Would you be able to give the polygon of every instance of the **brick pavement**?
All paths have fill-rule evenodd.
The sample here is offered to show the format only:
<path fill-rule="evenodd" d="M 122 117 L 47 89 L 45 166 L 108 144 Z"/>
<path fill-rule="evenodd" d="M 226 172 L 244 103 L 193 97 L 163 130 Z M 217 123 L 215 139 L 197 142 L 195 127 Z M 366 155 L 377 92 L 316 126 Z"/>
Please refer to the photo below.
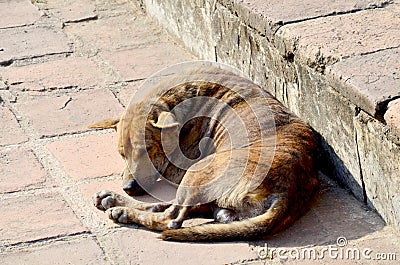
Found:
<path fill-rule="evenodd" d="M 105 215 L 92 206 L 90 197 L 96 191 L 107 188 L 122 193 L 119 172 L 124 165 L 116 150 L 116 136 L 112 130 L 90 131 L 86 127 L 94 122 L 121 113 L 142 80 L 154 72 L 174 63 L 196 59 L 175 42 L 128 1 L 121 0 L 115 1 L 100 0 L 92 1 L 32 1 L 26 0 L 0 1 L 0 112 L 2 125 L 0 129 L 0 202 L 2 213 L 0 221 L 0 264 L 7 264 L 211 264 L 261 264 L 280 263 L 279 258 L 259 260 L 256 253 L 265 246 L 294 248 L 334 246 L 338 236 L 346 236 L 349 246 L 361 248 L 369 247 L 376 252 L 391 253 L 400 250 L 400 239 L 375 213 L 368 210 L 348 193 L 326 179 L 313 209 L 288 230 L 266 241 L 213 244 L 185 244 L 159 241 L 156 233 L 132 226 L 120 226 L 109 221 Z M 325 257 L 324 264 L 333 264 L 339 261 Z M 348 264 L 347 260 L 341 259 L 338 264 Z M 380 264 L 395 264 L 386 260 Z M 365 260 L 350 263 L 363 264 Z"/>

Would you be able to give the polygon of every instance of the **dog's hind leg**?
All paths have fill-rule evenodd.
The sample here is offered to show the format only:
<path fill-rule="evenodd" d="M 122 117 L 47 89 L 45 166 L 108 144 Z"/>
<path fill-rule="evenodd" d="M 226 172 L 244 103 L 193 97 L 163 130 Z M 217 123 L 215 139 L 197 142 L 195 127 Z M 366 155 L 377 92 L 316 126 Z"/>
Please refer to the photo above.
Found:
<path fill-rule="evenodd" d="M 170 221 L 169 220 L 168 227 L 170 229 L 177 229 L 181 227 L 183 222 L 186 218 L 188 214 L 190 207 L 186 206 L 181 206 L 173 205 L 178 212 L 178 214 L 176 218 Z"/>
<path fill-rule="evenodd" d="M 214 212 L 214 220 L 221 223 L 229 223 L 237 220 L 238 218 L 237 214 L 233 210 L 222 208 L 217 208 Z"/>

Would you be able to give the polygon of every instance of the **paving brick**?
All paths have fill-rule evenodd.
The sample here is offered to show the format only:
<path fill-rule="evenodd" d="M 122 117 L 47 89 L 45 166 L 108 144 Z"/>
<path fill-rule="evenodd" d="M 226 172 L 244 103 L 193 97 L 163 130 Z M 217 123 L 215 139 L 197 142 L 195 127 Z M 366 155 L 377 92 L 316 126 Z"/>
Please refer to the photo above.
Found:
<path fill-rule="evenodd" d="M 88 126 L 104 119 L 121 115 L 123 109 L 110 91 L 103 89 L 96 89 L 94 90 L 82 91 L 78 93 L 67 95 L 47 97 L 16 103 L 15 105 L 22 115 L 28 118 L 31 122 L 33 127 L 40 136 L 49 136 L 75 132 L 87 131 Z"/>
<path fill-rule="evenodd" d="M 251 251 L 247 243 L 239 243 L 201 244 L 197 244 L 169 242 L 162 241 L 157 239 L 158 233 L 152 232 L 143 229 L 125 228 L 110 234 L 111 238 L 122 252 L 127 260 L 132 264 L 153 264 L 159 261 L 168 261 L 169 264 L 213 264 L 229 264 L 244 259 L 256 258 L 256 254 Z"/>
<path fill-rule="evenodd" d="M 392 227 L 388 226 L 384 228 L 365 237 L 355 241 L 348 244 L 348 247 L 352 247 L 356 246 L 360 249 L 363 250 L 367 248 L 371 250 L 371 253 L 367 256 L 371 257 L 371 262 L 379 262 L 382 264 L 395 264 L 400 258 L 400 242 L 396 236 L 392 236 L 396 234 L 396 233 Z M 391 259 L 386 255 L 386 261 L 385 258 L 385 254 L 395 254 L 395 259 Z M 380 256 L 380 261 L 379 258 L 379 254 Z"/>
<path fill-rule="evenodd" d="M 6 1 L 2 0 L 4 1 L 0 1 L 0 28 L 13 27 L 22 26 L 32 24 L 40 17 L 42 16 L 42 12 L 38 11 L 38 9 L 33 5 L 32 5 L 30 0 L 20 0 Z"/>
<path fill-rule="evenodd" d="M 400 86 L 400 49 L 390 49 L 374 53 L 350 58 L 337 63 L 327 68 L 327 73 L 331 74 L 333 79 L 340 80 L 346 85 L 339 85 L 335 86 L 341 94 L 352 100 L 356 105 L 373 116 L 377 114 L 381 104 L 392 98 L 399 97 L 400 93 L 399 84 Z M 400 45 L 400 37 L 399 42 Z"/>
<path fill-rule="evenodd" d="M 394 131 L 397 136 L 400 137 L 400 99 L 398 99 L 393 101 L 388 104 L 388 109 L 385 114 L 384 118 L 388 126 L 390 126 Z"/>
<path fill-rule="evenodd" d="M 173 64 L 194 59 L 194 57 L 180 47 L 180 46 L 169 43 L 159 43 L 161 44 L 156 44 L 142 48 L 123 50 L 111 52 L 103 52 L 100 56 L 110 64 L 113 68 L 119 72 L 120 78 L 121 81 L 138 80 L 146 78 L 159 71 Z"/>
<path fill-rule="evenodd" d="M 63 242 L 55 242 L 49 245 L 38 247 L 31 247 L 22 251 L 19 251 L 15 253 L 4 253 L 0 254 L 0 259 L 2 260 L 2 264 L 6 265 L 17 264 L 40 264 L 44 265 L 63 264 L 106 264 L 104 254 L 100 248 L 92 238 L 81 238 L 83 239 Z"/>
<path fill-rule="evenodd" d="M 0 119 L 2 123 L 2 126 L 0 126 L 0 146 L 4 145 L 21 143 L 22 142 L 27 141 L 28 139 L 20 127 L 15 117 L 11 111 L 6 107 L 2 106 L 0 106 Z"/>
<path fill-rule="evenodd" d="M 90 88 L 102 83 L 105 80 L 104 75 L 96 65 L 90 59 L 83 57 L 67 57 L 59 60 L 19 67 L 8 67 L 2 74 L 3 79 L 14 88 L 24 90 L 35 90 L 40 91 L 54 89 L 70 88 L 74 87 L 85 88 Z"/>
<path fill-rule="evenodd" d="M 340 60 L 351 56 L 365 54 L 399 46 L 400 44 L 400 28 L 395 26 L 400 23 L 400 16 L 397 15 L 400 10 L 400 5 L 394 5 L 388 8 L 368 10 L 364 11 L 336 16 L 325 17 L 293 24 L 287 25 L 281 28 L 277 34 L 279 40 L 286 43 L 286 48 L 295 46 L 301 58 L 309 65 L 317 68 Z"/>
<path fill-rule="evenodd" d="M 142 10 L 137 8 L 136 3 L 132 2 L 133 1 L 121 0 L 116 0 L 114 1 L 96 1 L 96 11 L 99 13 L 100 17 L 106 17 L 129 16 L 133 16 L 137 14 L 138 13 L 143 14 Z"/>
<path fill-rule="evenodd" d="M 51 1 L 47 1 L 42 4 L 45 9 L 49 12 L 56 17 L 60 18 L 64 22 L 77 22 L 97 18 L 97 15 L 95 11 L 95 6 L 93 2 L 89 0 L 84 2 L 80 1 L 68 0 L 53 0 Z"/>
<path fill-rule="evenodd" d="M 99 181 L 82 184 L 79 185 L 81 191 L 86 200 L 91 203 L 93 194 L 102 190 L 108 190 L 113 191 L 119 194 L 123 195 L 127 194 L 122 190 L 122 179 L 115 179 L 117 180 Z"/>
<path fill-rule="evenodd" d="M 32 194 L 1 200 L 0 203 L 2 211 L 2 217 L 0 221 L 1 232 L 0 237 L 0 246 L 42 239 L 46 238 L 78 233 L 88 231 L 80 223 L 80 222 L 66 203 L 62 198 L 61 194 L 57 193 L 45 193 L 41 194 Z"/>
<path fill-rule="evenodd" d="M 125 163 L 117 151 L 117 137 L 116 133 L 109 133 L 111 134 L 92 135 L 79 138 L 64 139 L 45 145 L 61 163 L 66 172 L 75 180 L 80 180 L 89 178 L 93 178 L 121 173 L 124 167 Z"/>
<path fill-rule="evenodd" d="M 103 181 L 99 181 L 82 184 L 78 185 L 88 205 L 93 205 L 92 196 L 96 193 L 103 190 L 108 190 L 113 191 L 119 194 L 128 196 L 122 189 L 122 179 L 117 179 L 119 180 Z M 102 218 L 106 220 L 109 220 L 108 216 L 102 211 L 98 210 L 94 205 L 92 208 L 95 213 Z M 115 226 L 119 226 L 117 223 Z"/>
<path fill-rule="evenodd" d="M 46 175 L 42 167 L 34 155 L 31 150 L 23 148 L 15 148 L 17 149 L 0 150 L 0 192 L 11 192 L 33 188 L 35 188 L 49 185 L 48 180 L 46 183 Z"/>
<path fill-rule="evenodd" d="M 151 44 L 155 42 L 159 42 L 162 37 L 160 28 L 155 25 L 150 19 L 142 15 L 136 16 L 136 14 L 132 14 L 131 16 L 123 16 L 103 18 L 85 23 L 76 23 L 68 24 L 64 29 L 67 35 L 78 40 L 77 43 L 84 46 L 88 46 L 105 51 L 131 47 L 138 47 Z M 148 34 L 150 30 L 153 34 Z"/>
<path fill-rule="evenodd" d="M 6 29 L 0 29 L 0 34 L 2 37 L 2 41 L 0 44 L 0 64 L 7 64 L 15 60 L 36 57 L 53 54 L 68 53 L 72 52 L 68 40 L 61 29 L 46 27 L 40 27 L 30 26 L 28 27 L 22 27 Z"/>

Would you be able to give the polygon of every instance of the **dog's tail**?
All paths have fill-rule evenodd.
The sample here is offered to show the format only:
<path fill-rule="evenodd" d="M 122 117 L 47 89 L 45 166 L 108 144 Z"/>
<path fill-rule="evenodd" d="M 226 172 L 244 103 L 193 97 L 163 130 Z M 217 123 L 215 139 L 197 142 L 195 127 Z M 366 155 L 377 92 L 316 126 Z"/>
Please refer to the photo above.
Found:
<path fill-rule="evenodd" d="M 162 232 L 161 239 L 169 241 L 226 241 L 239 240 L 260 239 L 277 232 L 289 226 L 297 218 L 286 214 L 287 205 L 275 204 L 275 205 L 265 212 L 265 213 L 252 218 L 247 219 L 240 221 L 236 221 L 229 223 L 220 223 L 208 224 L 172 230 L 166 230 Z"/>
<path fill-rule="evenodd" d="M 116 129 L 118 124 L 120 120 L 120 117 L 114 117 L 116 118 L 112 118 L 101 121 L 95 124 L 89 126 L 89 128 L 94 129 L 105 129 L 112 128 Z"/>

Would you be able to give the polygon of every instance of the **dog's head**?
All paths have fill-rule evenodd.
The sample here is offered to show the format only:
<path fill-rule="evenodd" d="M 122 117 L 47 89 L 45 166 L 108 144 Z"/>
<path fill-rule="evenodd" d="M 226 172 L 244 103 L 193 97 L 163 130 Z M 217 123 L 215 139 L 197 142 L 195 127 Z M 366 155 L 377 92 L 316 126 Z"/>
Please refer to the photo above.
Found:
<path fill-rule="evenodd" d="M 180 125 L 173 114 L 168 111 L 154 111 L 147 116 L 143 116 L 140 108 L 132 112 L 127 111 L 116 125 L 115 128 L 118 134 L 118 148 L 119 152 L 126 162 L 126 167 L 122 174 L 123 180 L 123 188 L 126 193 L 132 196 L 145 194 L 162 174 L 168 164 L 167 156 L 171 154 L 177 147 L 179 143 L 178 137 Z"/>

